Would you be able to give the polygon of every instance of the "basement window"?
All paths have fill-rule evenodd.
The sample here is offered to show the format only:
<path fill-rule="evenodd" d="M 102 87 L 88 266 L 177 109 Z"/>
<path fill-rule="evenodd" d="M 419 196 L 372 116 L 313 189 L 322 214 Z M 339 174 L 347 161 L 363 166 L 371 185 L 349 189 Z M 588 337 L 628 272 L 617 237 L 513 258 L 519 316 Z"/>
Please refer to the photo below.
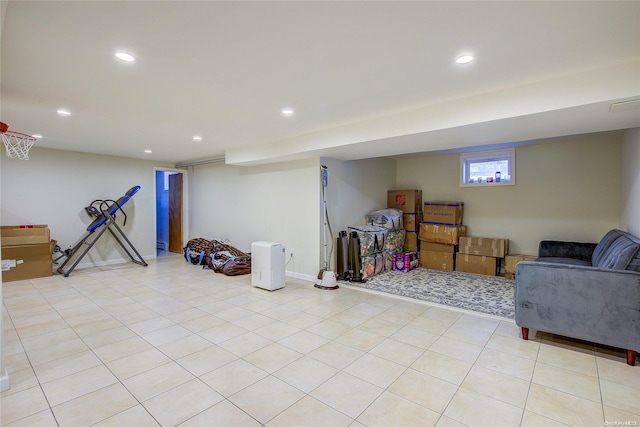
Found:
<path fill-rule="evenodd" d="M 515 149 L 509 149 L 505 150 L 490 151 L 471 153 L 464 153 L 460 155 L 460 187 L 466 187 L 477 186 L 515 185 Z"/>

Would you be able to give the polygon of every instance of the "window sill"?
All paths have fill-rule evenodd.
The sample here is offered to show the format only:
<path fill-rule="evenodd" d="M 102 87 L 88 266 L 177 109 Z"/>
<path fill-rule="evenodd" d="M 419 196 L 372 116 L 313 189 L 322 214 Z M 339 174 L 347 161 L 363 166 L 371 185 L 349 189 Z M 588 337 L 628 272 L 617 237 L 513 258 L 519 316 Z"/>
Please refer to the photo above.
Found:
<path fill-rule="evenodd" d="M 471 187 L 482 188 L 500 186 L 511 186 L 515 185 L 515 182 L 491 182 L 485 183 L 487 182 L 483 183 L 462 183 L 461 182 L 460 187 Z"/>

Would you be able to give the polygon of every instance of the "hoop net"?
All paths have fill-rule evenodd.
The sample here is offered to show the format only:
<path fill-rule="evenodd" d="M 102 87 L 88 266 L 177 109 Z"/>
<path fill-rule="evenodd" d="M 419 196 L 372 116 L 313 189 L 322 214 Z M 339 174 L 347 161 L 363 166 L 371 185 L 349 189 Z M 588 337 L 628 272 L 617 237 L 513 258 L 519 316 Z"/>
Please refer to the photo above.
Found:
<path fill-rule="evenodd" d="M 17 132 L 9 131 L 1 133 L 3 142 L 6 149 L 6 155 L 11 158 L 17 158 L 21 160 L 29 160 L 28 153 L 30 148 L 31 148 L 37 139 L 33 136 Z"/>

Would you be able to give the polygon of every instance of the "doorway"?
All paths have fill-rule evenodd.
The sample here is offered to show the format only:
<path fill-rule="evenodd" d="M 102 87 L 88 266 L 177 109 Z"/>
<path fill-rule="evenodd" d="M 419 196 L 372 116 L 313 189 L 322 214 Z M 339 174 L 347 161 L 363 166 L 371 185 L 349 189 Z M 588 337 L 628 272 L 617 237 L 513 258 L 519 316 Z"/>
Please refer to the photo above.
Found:
<path fill-rule="evenodd" d="M 183 243 L 184 203 L 184 181 L 183 172 L 172 170 L 156 170 L 156 256 L 158 257 L 174 255 L 182 253 Z"/>

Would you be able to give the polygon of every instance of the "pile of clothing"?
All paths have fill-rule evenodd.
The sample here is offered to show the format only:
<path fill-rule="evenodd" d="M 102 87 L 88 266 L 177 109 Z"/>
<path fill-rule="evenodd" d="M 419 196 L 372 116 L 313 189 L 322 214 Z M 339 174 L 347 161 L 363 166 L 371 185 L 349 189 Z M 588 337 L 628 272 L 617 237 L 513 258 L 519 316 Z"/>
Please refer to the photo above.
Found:
<path fill-rule="evenodd" d="M 184 255 L 186 260 L 193 264 L 202 265 L 211 269 L 215 272 L 224 274 L 230 276 L 242 275 L 251 273 L 251 254 L 241 251 L 233 246 L 228 242 L 217 240 L 209 240 L 202 238 L 190 239 L 184 249 Z"/>

